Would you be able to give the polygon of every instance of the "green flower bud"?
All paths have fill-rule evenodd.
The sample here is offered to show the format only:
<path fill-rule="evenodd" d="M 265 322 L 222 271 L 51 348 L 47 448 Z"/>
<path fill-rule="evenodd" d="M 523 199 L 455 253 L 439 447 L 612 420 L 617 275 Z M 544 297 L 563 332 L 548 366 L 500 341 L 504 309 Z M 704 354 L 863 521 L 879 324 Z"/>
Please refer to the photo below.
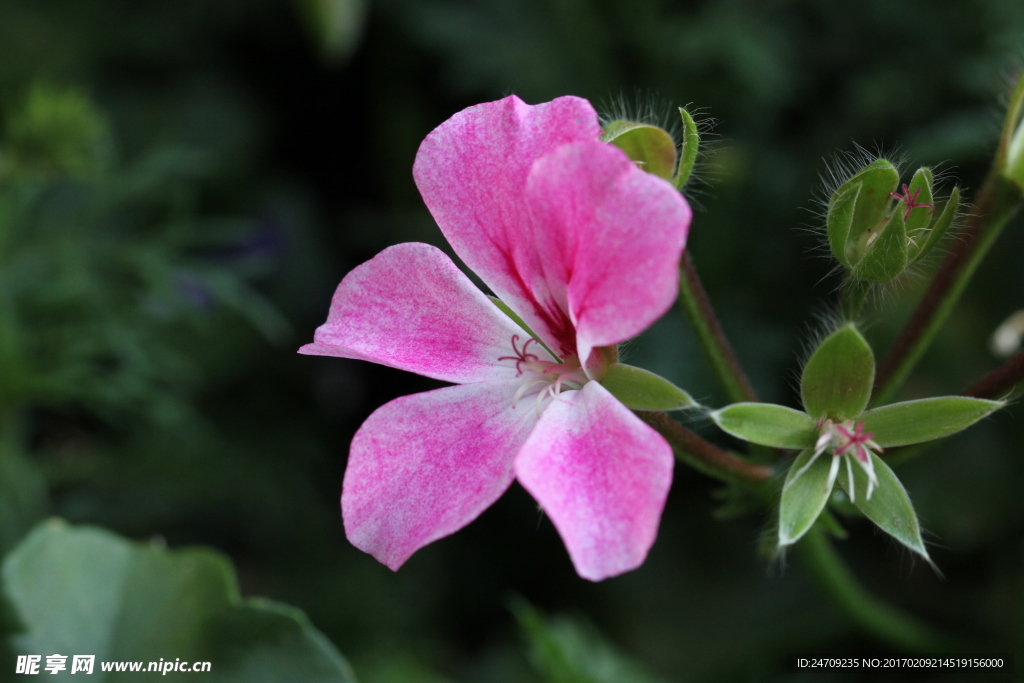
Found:
<path fill-rule="evenodd" d="M 694 118 L 684 109 L 678 108 L 683 125 L 683 134 L 678 156 L 676 143 L 671 134 L 659 127 L 649 124 L 620 119 L 612 121 L 604 127 L 601 139 L 620 148 L 645 171 L 672 182 L 677 189 L 681 190 L 691 176 L 698 154 L 700 138 Z"/>
<path fill-rule="evenodd" d="M 933 172 L 927 166 L 917 170 L 909 184 L 900 185 L 898 170 L 887 160 L 879 158 L 866 165 L 831 194 L 826 217 L 828 240 L 833 254 L 856 279 L 872 283 L 886 283 L 894 279 L 933 249 L 952 224 L 959 208 L 959 189 L 955 188 L 941 213 L 935 214 Z"/>
<path fill-rule="evenodd" d="M 654 125 L 623 120 L 616 120 L 609 123 L 604 127 L 601 139 L 620 148 L 645 171 L 667 180 L 672 180 L 676 169 L 676 147 L 674 139 L 668 132 Z"/>

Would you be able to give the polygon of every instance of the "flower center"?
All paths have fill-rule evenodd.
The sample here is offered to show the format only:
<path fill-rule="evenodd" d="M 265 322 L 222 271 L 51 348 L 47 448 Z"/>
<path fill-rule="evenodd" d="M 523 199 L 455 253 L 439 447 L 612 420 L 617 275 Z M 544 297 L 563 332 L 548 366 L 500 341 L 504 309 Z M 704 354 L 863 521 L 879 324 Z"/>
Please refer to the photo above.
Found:
<path fill-rule="evenodd" d="M 829 427 L 833 443 L 835 456 L 840 456 L 847 452 L 849 452 L 862 462 L 870 461 L 869 450 L 879 452 L 883 450 L 872 439 L 875 434 L 863 432 L 864 424 L 862 420 L 855 424 L 849 420 L 842 423 L 834 424 Z"/>
<path fill-rule="evenodd" d="M 589 379 L 584 372 L 578 359 L 574 356 L 562 359 L 563 362 L 542 360 L 536 354 L 528 352 L 531 343 L 540 344 L 535 338 L 529 338 L 519 347 L 519 335 L 512 335 L 511 344 L 514 355 L 499 357 L 499 361 L 514 361 L 516 370 L 516 375 L 522 382 L 513 397 L 513 409 L 524 396 L 536 396 L 535 406 L 538 416 L 548 402 L 564 390 L 581 388 Z"/>
<path fill-rule="evenodd" d="M 847 467 L 850 499 L 854 500 L 854 482 L 852 460 L 856 461 L 864 471 L 868 478 L 866 496 L 869 500 L 878 482 L 871 457 L 871 452 L 880 453 L 884 450 L 872 440 L 874 433 L 864 432 L 864 422 L 848 420 L 836 424 L 831 419 L 823 419 L 818 426 L 820 435 L 815 448 L 819 453 L 830 447 L 834 458 L 832 471 L 838 470 L 839 460 L 843 455 L 847 456 Z"/>

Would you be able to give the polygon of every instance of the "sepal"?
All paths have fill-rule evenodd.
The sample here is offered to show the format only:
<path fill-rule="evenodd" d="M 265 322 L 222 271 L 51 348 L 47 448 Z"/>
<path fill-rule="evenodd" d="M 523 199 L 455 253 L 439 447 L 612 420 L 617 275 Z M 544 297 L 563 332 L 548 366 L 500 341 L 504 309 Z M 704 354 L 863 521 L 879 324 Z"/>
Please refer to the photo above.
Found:
<path fill-rule="evenodd" d="M 873 434 L 873 440 L 883 448 L 909 445 L 938 439 L 958 432 L 1005 406 L 1005 402 L 958 396 L 946 396 L 891 404 L 868 411 L 862 417 L 864 430 Z"/>
<path fill-rule="evenodd" d="M 684 132 L 680 158 L 676 175 L 672 181 L 677 189 L 682 190 L 691 175 L 695 165 L 699 149 L 700 137 L 692 115 L 683 108 L 678 108 L 683 122 Z"/>
<path fill-rule="evenodd" d="M 600 382 L 615 398 L 628 407 L 635 410 L 655 410 L 670 411 L 698 407 L 699 405 L 689 394 L 668 380 L 641 368 L 620 363 L 611 364 Z"/>
<path fill-rule="evenodd" d="M 814 448 L 808 448 L 801 452 L 791 465 L 784 485 L 780 502 L 778 532 L 778 545 L 782 547 L 793 544 L 807 532 L 818 518 L 827 503 L 832 490 L 835 478 L 834 456 L 819 453 L 816 458 Z M 813 459 L 813 463 L 807 464 Z"/>
<path fill-rule="evenodd" d="M 765 403 L 736 403 L 710 413 L 710 416 L 722 430 L 738 438 L 757 444 L 776 448 L 801 449 L 813 447 L 818 437 L 818 432 L 815 420 L 805 413 L 788 407 Z"/>
<path fill-rule="evenodd" d="M 801 381 L 801 391 L 804 408 L 811 417 L 817 420 L 827 417 L 837 420 L 853 419 L 860 415 L 868 405 L 874 380 L 875 366 L 873 353 L 867 342 L 853 324 L 847 323 L 826 338 L 813 353 L 804 368 Z"/>
<path fill-rule="evenodd" d="M 840 484 L 853 501 L 854 505 L 881 529 L 901 543 L 921 556 L 927 561 L 931 561 L 921 535 L 919 522 L 906 490 L 888 465 L 876 455 L 871 453 L 872 464 L 878 484 L 870 498 L 863 495 L 869 484 L 867 475 L 861 467 L 851 467 L 854 490 L 858 493 L 851 492 L 847 474 L 841 474 L 839 478 Z"/>
<path fill-rule="evenodd" d="M 960 202 L 960 187 L 954 187 L 940 215 L 934 221 L 930 229 L 921 232 L 915 235 L 910 235 L 912 242 L 910 248 L 910 255 L 911 263 L 915 263 L 930 253 L 949 230 L 959 212 Z"/>
<path fill-rule="evenodd" d="M 676 169 L 676 149 L 675 142 L 670 134 L 661 128 L 652 125 L 624 120 L 615 120 L 605 126 L 599 139 L 621 148 L 642 170 L 667 180 L 672 180 Z"/>

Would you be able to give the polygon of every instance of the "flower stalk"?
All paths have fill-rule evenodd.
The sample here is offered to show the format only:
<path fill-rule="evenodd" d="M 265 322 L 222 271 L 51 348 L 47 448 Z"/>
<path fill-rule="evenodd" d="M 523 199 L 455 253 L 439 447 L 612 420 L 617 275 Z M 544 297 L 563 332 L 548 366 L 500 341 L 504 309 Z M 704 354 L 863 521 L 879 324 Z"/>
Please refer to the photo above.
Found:
<path fill-rule="evenodd" d="M 840 307 L 843 317 L 849 321 L 857 321 L 867 300 L 870 290 L 871 284 L 867 282 L 860 280 L 848 274 L 844 281 L 840 297 Z"/>
<path fill-rule="evenodd" d="M 662 411 L 637 411 L 639 417 L 661 434 L 673 448 L 673 452 L 679 460 L 708 475 L 726 482 L 763 484 L 773 478 L 773 470 L 769 466 L 753 464 L 717 447 L 682 425 Z"/>
<path fill-rule="evenodd" d="M 796 547 L 805 566 L 824 592 L 847 614 L 854 623 L 867 633 L 901 650 L 934 653 L 956 649 L 959 644 L 953 639 L 938 633 L 921 621 L 887 604 L 868 592 L 845 565 L 827 537 L 821 525 L 814 525 Z"/>
<path fill-rule="evenodd" d="M 679 295 L 679 304 L 692 325 L 703 352 L 730 402 L 758 402 L 757 395 L 742 369 L 736 356 L 719 322 L 694 265 L 687 252 L 684 252 L 680 263 L 681 273 Z"/>

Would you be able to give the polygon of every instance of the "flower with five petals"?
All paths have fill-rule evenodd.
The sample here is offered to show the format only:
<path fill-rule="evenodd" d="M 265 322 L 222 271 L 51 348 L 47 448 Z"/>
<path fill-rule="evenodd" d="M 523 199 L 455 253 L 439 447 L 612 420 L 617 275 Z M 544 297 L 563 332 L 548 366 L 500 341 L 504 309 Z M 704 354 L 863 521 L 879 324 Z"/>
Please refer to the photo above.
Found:
<path fill-rule="evenodd" d="M 669 444 L 601 386 L 608 348 L 637 335 L 668 310 L 677 293 L 678 265 L 690 223 L 690 208 L 668 182 L 641 171 L 621 150 L 599 141 L 598 117 L 587 101 L 570 96 L 532 107 L 514 96 L 462 110 L 428 135 L 418 151 L 413 174 L 423 199 L 455 252 L 524 324 L 518 324 L 473 284 L 440 249 L 417 243 L 396 244 L 346 275 L 335 293 L 327 321 L 299 352 L 367 360 L 449 382 L 456 385 L 396 399 L 374 411 L 353 438 L 342 493 L 342 512 L 349 541 L 395 570 L 418 549 L 465 526 L 485 510 L 517 479 L 540 505 L 560 533 L 579 576 L 597 581 L 638 567 L 652 545 L 672 477 L 673 459 Z"/>

